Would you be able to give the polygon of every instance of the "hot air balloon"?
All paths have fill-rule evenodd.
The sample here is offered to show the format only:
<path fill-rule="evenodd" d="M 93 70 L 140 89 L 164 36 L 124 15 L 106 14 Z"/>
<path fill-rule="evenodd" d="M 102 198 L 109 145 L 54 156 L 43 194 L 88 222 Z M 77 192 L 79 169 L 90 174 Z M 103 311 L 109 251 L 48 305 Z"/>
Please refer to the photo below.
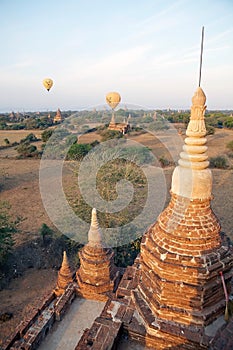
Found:
<path fill-rule="evenodd" d="M 46 91 L 49 91 L 53 85 L 53 80 L 49 78 L 45 78 L 43 81 L 43 83 L 44 87 L 48 90 Z"/>
<path fill-rule="evenodd" d="M 115 92 L 111 92 L 106 95 L 106 101 L 110 107 L 114 110 L 120 102 L 121 101 L 121 97 L 119 93 Z"/>

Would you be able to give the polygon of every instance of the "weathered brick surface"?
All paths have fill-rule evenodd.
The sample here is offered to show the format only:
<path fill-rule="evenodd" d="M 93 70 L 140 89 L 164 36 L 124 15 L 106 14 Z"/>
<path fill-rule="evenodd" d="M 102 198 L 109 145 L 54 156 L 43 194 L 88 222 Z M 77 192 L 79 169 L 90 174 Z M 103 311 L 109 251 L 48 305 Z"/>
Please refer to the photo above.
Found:
<path fill-rule="evenodd" d="M 115 287 L 115 283 L 119 276 L 119 271 L 115 266 L 113 262 L 113 252 L 110 248 L 97 247 L 93 247 L 87 244 L 83 248 L 79 253 L 80 261 L 80 267 L 76 273 L 76 277 L 78 286 L 77 293 L 82 296 L 89 299 L 100 300 L 106 301 L 108 298 L 104 295 L 106 292 L 113 291 Z"/>
<path fill-rule="evenodd" d="M 190 201 L 173 194 L 170 204 L 159 217 L 157 223 L 150 228 L 144 237 L 141 247 L 141 257 L 140 280 L 138 289 L 156 317 L 169 321 L 175 320 L 182 324 L 193 324 L 205 326 L 209 324 L 224 311 L 224 294 L 219 272 L 223 272 L 228 288 L 232 274 L 233 257 L 228 246 L 222 240 L 219 232 L 220 226 L 210 207 L 210 200 L 194 200 Z"/>
<path fill-rule="evenodd" d="M 43 310 L 34 321 L 30 326 L 22 337 L 14 342 L 12 345 L 5 348 L 6 350 L 11 349 L 18 349 L 31 350 L 36 349 L 41 342 L 44 338 L 48 331 L 52 326 L 55 320 L 53 305 L 52 301 L 52 305 L 49 305 L 45 308 Z"/>
<path fill-rule="evenodd" d="M 74 299 L 76 294 L 75 293 L 75 285 L 72 283 L 70 283 L 66 288 L 64 292 L 57 300 L 54 306 L 54 309 L 56 320 L 60 321 L 71 303 Z"/>
<path fill-rule="evenodd" d="M 108 320 L 99 316 L 94 322 L 91 328 L 86 330 L 85 331 L 79 342 L 75 348 L 75 350 L 108 350 L 113 349 L 118 340 L 118 338 L 120 335 L 122 323 L 120 322 L 115 322 L 111 319 Z"/>
<path fill-rule="evenodd" d="M 49 310 L 52 311 L 51 306 L 52 305 L 54 300 L 55 300 L 55 296 L 53 292 L 46 295 L 45 296 L 42 304 L 40 308 L 34 308 L 31 313 L 30 318 L 25 319 L 22 321 L 20 323 L 17 327 L 13 336 L 6 339 L 2 345 L 2 349 L 6 350 L 15 348 L 20 349 L 22 343 L 25 343 L 24 338 L 24 336 L 28 337 L 27 331 L 28 332 L 30 328 L 38 324 L 38 321 L 45 310 Z"/>
<path fill-rule="evenodd" d="M 57 285 L 54 291 L 56 295 L 57 296 L 58 296 L 62 295 L 65 291 L 68 284 L 73 282 L 73 274 L 71 270 L 67 256 L 65 250 L 63 254 L 63 259 L 61 267 L 58 273 Z"/>

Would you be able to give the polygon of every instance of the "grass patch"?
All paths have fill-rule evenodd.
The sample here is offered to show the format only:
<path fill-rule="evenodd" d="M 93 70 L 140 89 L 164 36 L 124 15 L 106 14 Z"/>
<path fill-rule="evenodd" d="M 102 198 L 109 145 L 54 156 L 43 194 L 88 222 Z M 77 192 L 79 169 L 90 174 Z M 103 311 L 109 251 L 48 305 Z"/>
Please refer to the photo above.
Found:
<path fill-rule="evenodd" d="M 228 168 L 229 165 L 227 160 L 225 156 L 218 156 L 216 157 L 211 157 L 209 161 L 210 161 L 210 167 L 213 168 L 224 169 Z"/>

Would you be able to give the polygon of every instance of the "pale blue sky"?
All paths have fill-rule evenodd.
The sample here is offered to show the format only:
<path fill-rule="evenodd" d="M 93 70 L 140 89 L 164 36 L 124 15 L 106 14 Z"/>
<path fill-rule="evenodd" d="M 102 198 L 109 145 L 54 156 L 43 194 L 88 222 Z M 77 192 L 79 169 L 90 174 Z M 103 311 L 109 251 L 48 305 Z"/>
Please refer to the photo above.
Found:
<path fill-rule="evenodd" d="M 121 93 L 123 105 L 129 103 L 149 108 L 190 108 L 191 98 L 198 84 L 198 79 L 201 33 L 201 27 L 205 25 L 205 35 L 202 78 L 202 86 L 207 96 L 207 108 L 212 109 L 233 109 L 233 0 L 179 0 L 175 1 L 169 0 L 39 0 L 0 0 L 0 37 L 1 41 L 0 70 L 1 93 L 0 98 L 0 111 L 30 111 L 53 109 L 79 109 L 104 103 L 106 93 L 113 90 Z M 42 87 L 42 79 L 50 76 L 54 81 L 54 85 L 49 93 Z"/>

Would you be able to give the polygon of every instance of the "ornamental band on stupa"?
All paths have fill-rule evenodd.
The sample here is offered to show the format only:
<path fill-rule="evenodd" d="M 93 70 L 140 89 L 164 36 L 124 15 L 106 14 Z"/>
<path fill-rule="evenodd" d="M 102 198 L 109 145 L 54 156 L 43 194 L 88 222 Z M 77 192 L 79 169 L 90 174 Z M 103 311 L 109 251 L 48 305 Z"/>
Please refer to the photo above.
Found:
<path fill-rule="evenodd" d="M 191 116 L 186 133 L 187 136 L 177 166 L 173 172 L 170 203 L 167 207 L 159 216 L 156 223 L 151 226 L 143 237 L 141 245 L 140 265 L 138 271 L 139 284 L 132 294 L 135 306 L 146 325 L 147 343 L 155 346 L 155 349 L 166 349 L 170 346 L 182 345 L 182 349 L 205 349 L 216 331 L 216 325 L 224 323 L 223 317 L 225 306 L 225 299 L 220 276 L 220 271 L 224 275 L 227 287 L 229 292 L 233 260 L 229 247 L 220 236 L 220 225 L 210 206 L 212 186 L 212 175 L 209 167 L 205 134 L 206 136 L 206 131 L 204 118 L 206 97 L 202 89 L 198 87 L 192 99 Z"/>

